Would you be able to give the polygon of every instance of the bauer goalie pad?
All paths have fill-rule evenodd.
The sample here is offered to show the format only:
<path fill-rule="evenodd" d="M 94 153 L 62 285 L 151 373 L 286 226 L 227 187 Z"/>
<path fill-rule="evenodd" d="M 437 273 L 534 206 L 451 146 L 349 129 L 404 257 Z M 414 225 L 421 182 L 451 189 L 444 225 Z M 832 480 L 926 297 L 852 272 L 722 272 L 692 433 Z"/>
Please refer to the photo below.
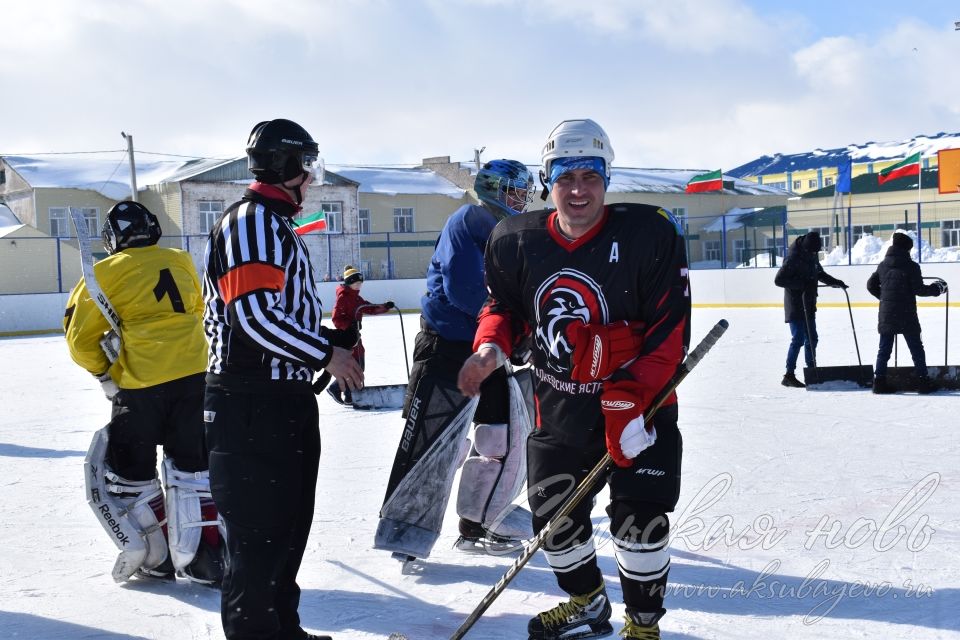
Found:
<path fill-rule="evenodd" d="M 456 471 L 465 457 L 470 442 L 465 438 L 479 399 L 467 399 L 450 383 L 425 375 L 419 382 L 410 406 L 375 536 L 374 548 L 421 558 L 428 557 L 439 535 Z"/>
<path fill-rule="evenodd" d="M 122 582 L 128 579 L 142 567 L 152 568 L 161 564 L 167 558 L 167 543 L 162 528 L 163 522 L 158 520 L 150 502 L 159 498 L 162 506 L 162 491 L 158 480 L 134 481 L 124 479 L 112 472 L 105 463 L 108 441 L 107 426 L 95 433 L 84 462 L 85 488 L 88 503 L 102 526 L 120 551 L 112 572 L 115 581 Z"/>
<path fill-rule="evenodd" d="M 485 529 L 510 538 L 526 538 L 532 535 L 531 522 L 507 517 L 516 507 L 512 503 L 522 492 L 526 482 L 526 440 L 532 429 L 532 416 L 529 409 L 529 402 L 532 395 L 532 379 L 528 368 L 507 376 L 510 424 L 479 424 L 475 426 L 473 451 L 463 465 L 457 499 L 457 511 L 460 516 L 482 524 Z"/>
<path fill-rule="evenodd" d="M 177 469 L 170 458 L 164 458 L 162 465 L 162 475 L 166 498 L 169 546 L 172 562 L 177 571 L 183 571 L 194 561 L 201 538 L 202 528 L 206 526 L 217 526 L 221 537 L 225 537 L 219 518 L 214 520 L 203 520 L 202 501 L 212 501 L 210 489 L 209 471 L 186 472 Z"/>

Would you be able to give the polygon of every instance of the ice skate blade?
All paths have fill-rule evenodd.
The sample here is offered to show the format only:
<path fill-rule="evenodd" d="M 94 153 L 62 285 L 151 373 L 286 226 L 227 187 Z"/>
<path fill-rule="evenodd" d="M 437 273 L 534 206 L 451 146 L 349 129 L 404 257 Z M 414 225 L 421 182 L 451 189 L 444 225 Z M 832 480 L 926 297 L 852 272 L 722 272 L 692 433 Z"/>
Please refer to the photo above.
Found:
<path fill-rule="evenodd" d="M 454 544 L 454 548 L 463 552 L 472 554 L 500 556 L 515 554 L 522 552 L 524 548 L 524 540 L 504 540 L 470 539 L 460 536 Z"/>
<path fill-rule="evenodd" d="M 529 635 L 529 640 L 572 640 L 605 637 L 613 634 L 613 627 L 608 621 L 591 625 L 589 629 L 569 633 L 560 635 L 542 634 Z"/>

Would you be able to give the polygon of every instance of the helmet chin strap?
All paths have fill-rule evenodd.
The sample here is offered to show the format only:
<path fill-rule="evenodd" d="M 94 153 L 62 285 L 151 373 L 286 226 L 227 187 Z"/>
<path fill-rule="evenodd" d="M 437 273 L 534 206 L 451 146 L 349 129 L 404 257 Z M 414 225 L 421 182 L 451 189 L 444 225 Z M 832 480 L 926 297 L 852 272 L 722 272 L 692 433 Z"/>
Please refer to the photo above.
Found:
<path fill-rule="evenodd" d="M 303 172 L 300 177 L 300 182 L 294 186 L 288 186 L 287 184 L 289 180 L 282 183 L 284 187 L 293 192 L 293 197 L 295 202 L 299 207 L 303 202 L 303 196 L 300 188 L 308 178 L 309 174 L 308 172 Z"/>

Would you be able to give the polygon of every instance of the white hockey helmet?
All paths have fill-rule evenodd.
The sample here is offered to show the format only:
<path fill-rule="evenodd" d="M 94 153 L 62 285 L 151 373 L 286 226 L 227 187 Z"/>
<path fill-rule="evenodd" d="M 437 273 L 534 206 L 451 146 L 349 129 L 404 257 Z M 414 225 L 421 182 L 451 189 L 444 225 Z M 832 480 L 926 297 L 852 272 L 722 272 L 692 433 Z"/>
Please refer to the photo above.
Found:
<path fill-rule="evenodd" d="M 543 169 L 541 175 L 542 182 L 548 180 L 551 174 L 551 166 L 554 160 L 566 157 L 593 157 L 603 159 L 605 170 L 605 181 L 609 183 L 611 164 L 614 159 L 614 152 L 607 134 L 597 123 L 590 119 L 574 119 L 563 121 L 552 130 L 542 150 L 542 161 Z"/>

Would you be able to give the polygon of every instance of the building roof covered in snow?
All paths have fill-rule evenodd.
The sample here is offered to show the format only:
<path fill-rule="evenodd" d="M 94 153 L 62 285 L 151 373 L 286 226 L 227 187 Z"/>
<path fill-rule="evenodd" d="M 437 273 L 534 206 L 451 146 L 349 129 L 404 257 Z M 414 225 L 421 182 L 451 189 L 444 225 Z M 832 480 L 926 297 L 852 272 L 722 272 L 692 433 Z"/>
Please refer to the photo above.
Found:
<path fill-rule="evenodd" d="M 938 150 L 950 148 L 960 148 L 960 133 L 946 133 L 942 132 L 931 136 L 919 135 L 908 140 L 897 142 L 869 142 L 862 144 L 851 144 L 844 147 L 824 150 L 820 149 L 800 153 L 765 155 L 728 171 L 730 175 L 740 178 L 746 177 L 816 169 L 823 167 L 835 167 L 848 158 L 854 163 L 865 163 L 889 161 L 904 158 L 920 151 L 923 158 L 935 156 Z"/>

